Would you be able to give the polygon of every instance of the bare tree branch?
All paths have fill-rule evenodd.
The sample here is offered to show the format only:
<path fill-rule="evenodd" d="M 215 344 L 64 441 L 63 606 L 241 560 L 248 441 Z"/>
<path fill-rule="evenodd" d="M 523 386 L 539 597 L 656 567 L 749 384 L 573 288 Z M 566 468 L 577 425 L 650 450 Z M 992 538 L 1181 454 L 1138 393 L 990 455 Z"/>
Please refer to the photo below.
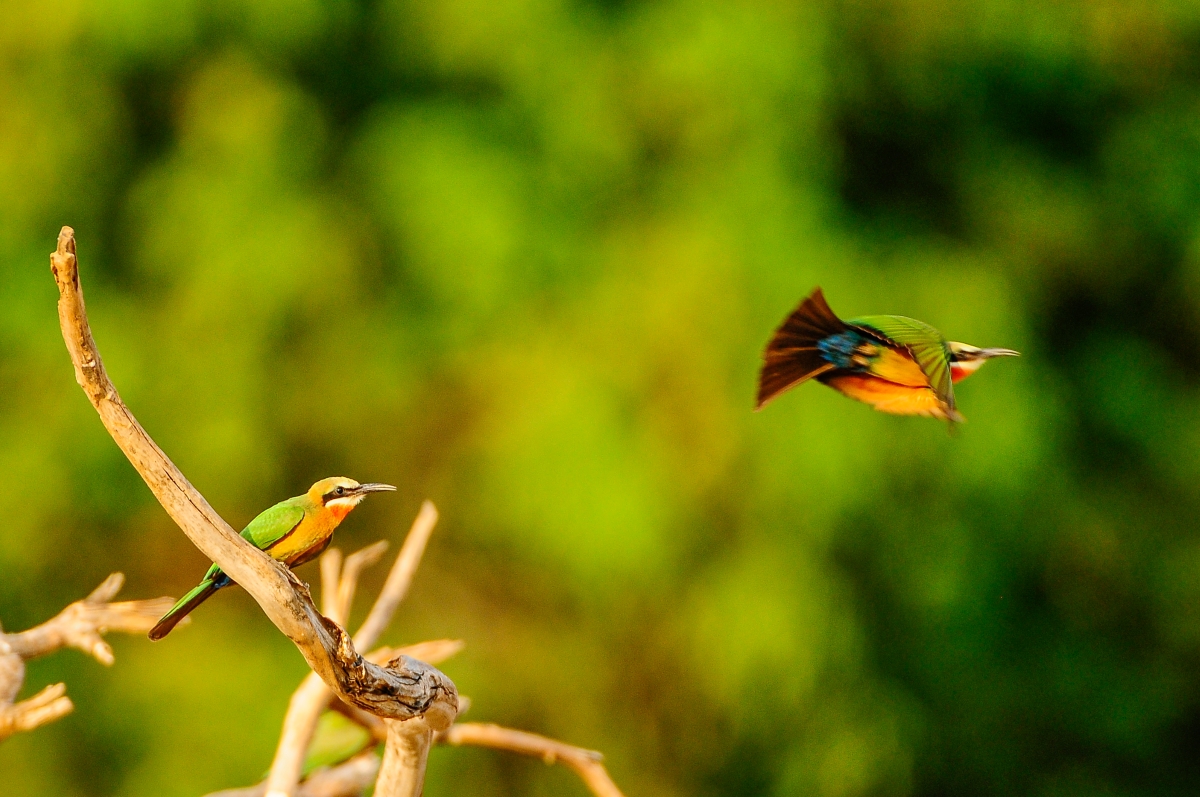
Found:
<path fill-rule="evenodd" d="M 396 609 L 406 595 L 422 557 L 427 543 L 438 520 L 438 511 L 431 501 L 425 500 L 411 527 L 400 552 L 379 595 L 368 616 L 356 634 L 354 640 L 356 646 L 363 649 L 373 646 L 390 623 Z"/>
<path fill-rule="evenodd" d="M 448 639 L 440 639 L 416 643 L 398 648 L 381 647 L 367 654 L 365 658 L 370 661 L 378 663 L 383 663 L 399 655 L 405 655 L 432 664 L 438 664 L 452 657 L 464 649 L 466 643 L 462 640 Z"/>
<path fill-rule="evenodd" d="M 342 570 L 336 597 L 335 609 L 339 624 L 344 626 L 348 621 L 360 574 L 364 569 L 373 565 L 379 561 L 388 548 L 388 541 L 380 540 L 370 546 L 364 548 L 347 557 Z M 367 647 L 359 644 L 356 640 L 356 646 Z"/>
<path fill-rule="evenodd" d="M 458 746 L 469 745 L 488 747 L 539 757 L 547 764 L 561 762 L 575 771 L 593 793 L 599 797 L 622 797 L 622 793 L 611 779 L 602 763 L 603 756 L 598 752 L 576 747 L 535 734 L 505 728 L 494 724 L 474 723 L 459 723 L 452 726 L 437 740 L 441 743 Z"/>
<path fill-rule="evenodd" d="M 30 730 L 60 718 L 71 712 L 74 707 L 72 701 L 65 696 L 66 686 L 62 682 L 48 687 L 27 700 L 14 704 L 0 707 L 0 741 L 16 733 Z"/>
<path fill-rule="evenodd" d="M 427 720 L 427 715 L 407 721 L 384 720 L 388 728 L 387 742 L 376 785 L 376 792 L 401 797 L 420 797 L 423 789 L 427 758 L 436 731 Z"/>
<path fill-rule="evenodd" d="M 343 626 L 346 620 L 337 616 L 337 598 L 342 561 L 342 553 L 340 549 L 331 547 L 320 558 L 319 563 L 321 582 L 322 613 L 327 617 Z"/>
<path fill-rule="evenodd" d="M 108 602 L 122 587 L 124 580 L 123 573 L 113 573 L 86 598 L 71 604 L 51 620 L 24 632 L 6 635 L 7 641 L 15 653 L 25 659 L 41 656 L 64 647 L 73 647 L 93 657 L 103 664 L 111 665 L 114 660 L 111 648 L 100 635 L 108 631 L 118 631 L 130 633 L 146 633 L 174 603 L 173 598 L 165 597 L 156 599 L 113 603 Z"/>
<path fill-rule="evenodd" d="M 120 573 L 112 573 L 84 599 L 71 604 L 52 619 L 24 632 L 9 634 L 0 633 L 0 740 L 14 733 L 33 729 L 63 716 L 73 710 L 73 703 L 65 694 L 65 685 L 61 683 L 48 687 L 25 701 L 13 703 L 23 684 L 25 675 L 24 661 L 67 647 L 79 649 L 107 666 L 114 662 L 112 649 L 101 636 L 108 631 L 143 633 L 150 629 L 161 614 L 171 607 L 174 599 L 167 597 L 150 600 L 109 603 L 123 586 L 124 576 Z"/>
<path fill-rule="evenodd" d="M 316 673 L 310 673 L 290 698 L 275 756 L 266 783 L 266 793 L 274 797 L 284 797 L 296 793 L 302 775 L 304 762 L 320 715 L 329 703 L 332 693 Z M 325 614 L 333 621 L 343 625 L 349 614 L 358 579 L 362 569 L 377 561 L 387 547 L 386 542 L 381 541 L 348 556 L 343 567 L 341 551 L 332 548 L 321 557 L 322 597 Z M 372 659 L 367 660 L 380 665 L 392 657 Z"/>
<path fill-rule="evenodd" d="M 106 373 L 88 323 L 78 270 L 74 231 L 65 226 L 60 233 L 56 251 L 51 256 L 51 266 L 60 294 L 58 306 L 61 330 L 75 369 L 76 378 L 108 431 L 163 507 L 193 543 L 253 597 L 276 627 L 292 640 L 311 667 L 342 700 L 389 719 L 411 719 L 431 712 L 432 722 L 450 724 L 456 711 L 457 695 L 453 682 L 433 667 L 402 656 L 383 667 L 364 661 L 343 629 L 317 612 L 306 587 L 286 568 L 239 536 L 216 512 L 155 443 L 126 406 Z"/>
<path fill-rule="evenodd" d="M 336 766 L 315 771 L 297 790 L 297 797 L 358 797 L 376 780 L 380 766 L 380 757 L 373 751 L 366 751 Z M 265 793 L 265 782 L 254 786 L 211 793 L 206 797 L 262 797 Z"/>
<path fill-rule="evenodd" d="M 434 738 L 434 743 L 458 746 L 479 746 L 508 751 L 540 758 L 548 765 L 560 762 L 574 770 L 596 797 L 623 797 L 622 793 L 611 779 L 602 763 L 603 757 L 599 752 L 577 747 L 539 735 L 483 723 L 455 723 L 450 729 Z M 351 706 L 335 701 L 333 708 L 367 730 L 375 742 L 390 741 L 389 731 L 394 724 Z"/>
<path fill-rule="evenodd" d="M 332 694 L 319 678 L 309 675 L 292 695 L 275 755 L 267 781 L 267 794 L 271 797 L 288 797 L 295 793 L 302 776 L 304 761 L 321 713 L 328 707 Z M 436 508 L 426 500 L 415 519 L 382 591 L 363 626 L 366 630 L 379 629 L 365 635 L 362 628 L 356 638 L 356 646 L 363 650 L 373 644 L 391 618 L 409 586 L 437 518 Z M 377 561 L 383 554 L 386 544 L 376 544 L 350 555 L 338 576 L 322 559 L 322 570 L 327 613 L 345 623 L 362 569 Z M 389 655 L 384 657 L 366 657 L 369 662 L 381 664 L 395 657 Z"/>

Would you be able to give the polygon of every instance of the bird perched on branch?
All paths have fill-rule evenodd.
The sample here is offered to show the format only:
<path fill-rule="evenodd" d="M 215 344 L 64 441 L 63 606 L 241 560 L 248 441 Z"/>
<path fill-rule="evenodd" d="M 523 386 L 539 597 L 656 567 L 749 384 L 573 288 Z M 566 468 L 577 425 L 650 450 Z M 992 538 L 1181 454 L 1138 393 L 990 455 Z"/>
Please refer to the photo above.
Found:
<path fill-rule="evenodd" d="M 958 423 L 966 419 L 956 410 L 953 385 L 975 372 L 990 357 L 1018 356 L 1018 352 L 1003 348 L 980 348 L 948 340 L 926 323 L 902 316 L 886 315 L 869 316 L 842 321 L 831 311 L 819 286 L 785 320 L 766 347 L 759 383 L 756 410 L 794 386 L 814 378 L 849 397 L 872 405 L 876 410 L 901 415 L 923 415 Z"/>
<path fill-rule="evenodd" d="M 361 484 L 349 478 L 332 477 L 316 482 L 305 494 L 277 503 L 254 518 L 241 533 L 242 537 L 288 567 L 295 567 L 316 557 L 327 547 L 337 526 L 369 493 L 396 490 L 392 485 L 373 483 Z M 189 613 L 218 590 L 235 583 L 214 563 L 199 584 L 176 603 L 148 633 L 151 640 L 162 639 Z"/>

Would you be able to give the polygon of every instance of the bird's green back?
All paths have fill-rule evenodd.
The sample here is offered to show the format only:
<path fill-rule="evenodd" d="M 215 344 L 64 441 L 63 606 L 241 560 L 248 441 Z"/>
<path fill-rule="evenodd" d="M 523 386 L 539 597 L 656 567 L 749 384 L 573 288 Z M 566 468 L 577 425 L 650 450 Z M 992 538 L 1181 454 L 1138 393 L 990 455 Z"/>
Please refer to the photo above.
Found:
<path fill-rule="evenodd" d="M 284 537 L 302 521 L 310 503 L 309 498 L 305 495 L 285 500 L 265 510 L 252 520 L 240 534 L 258 548 L 264 550 Z"/>
<path fill-rule="evenodd" d="M 903 316 L 887 315 L 877 315 L 850 319 L 847 323 L 868 332 L 874 332 L 903 347 L 907 348 L 929 381 L 931 387 L 943 403 L 952 411 L 955 407 L 949 349 L 945 339 L 937 329 L 921 321 Z"/>
<path fill-rule="evenodd" d="M 265 510 L 253 519 L 241 532 L 241 536 L 260 550 L 265 550 L 288 534 L 304 519 L 306 511 L 312 506 L 307 494 L 282 501 Z M 220 568 L 214 563 L 205 578 L 212 578 L 220 572 Z"/>

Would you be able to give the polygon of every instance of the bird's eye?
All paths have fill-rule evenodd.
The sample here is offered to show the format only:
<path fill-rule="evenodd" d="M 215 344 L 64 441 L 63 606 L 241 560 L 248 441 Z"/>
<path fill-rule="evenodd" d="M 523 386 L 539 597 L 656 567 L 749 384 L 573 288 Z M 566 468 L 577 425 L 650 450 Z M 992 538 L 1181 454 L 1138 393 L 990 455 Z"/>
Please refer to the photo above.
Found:
<path fill-rule="evenodd" d="M 336 488 L 336 492 L 339 496 L 344 495 L 346 489 L 342 486 L 340 486 Z"/>

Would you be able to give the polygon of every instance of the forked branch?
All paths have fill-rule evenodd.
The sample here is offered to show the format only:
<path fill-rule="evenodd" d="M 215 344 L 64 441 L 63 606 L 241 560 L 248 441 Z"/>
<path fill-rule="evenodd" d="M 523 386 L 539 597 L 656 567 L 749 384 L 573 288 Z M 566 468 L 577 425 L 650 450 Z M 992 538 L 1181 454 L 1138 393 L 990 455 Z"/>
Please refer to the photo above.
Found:
<path fill-rule="evenodd" d="M 113 573 L 84 599 L 71 604 L 52 619 L 24 632 L 9 634 L 0 633 L 0 740 L 18 732 L 31 730 L 61 717 L 73 711 L 73 703 L 65 694 L 65 685 L 61 683 L 47 687 L 32 697 L 18 703 L 13 702 L 23 683 L 25 674 L 24 661 L 68 647 L 75 648 L 110 666 L 114 660 L 112 649 L 101 636 L 108 631 L 145 633 L 174 602 L 170 597 L 147 600 L 110 603 L 123 585 L 124 577 L 121 573 Z"/>
<path fill-rule="evenodd" d="M 287 569 L 240 537 L 212 508 L 157 445 L 124 404 L 104 368 L 88 322 L 79 275 L 73 229 L 65 226 L 59 236 L 57 249 L 51 256 L 51 267 L 60 293 L 58 305 L 61 330 L 74 367 L 76 378 L 110 434 L 163 507 L 193 543 L 252 596 L 275 626 L 293 641 L 311 667 L 341 699 L 387 719 L 412 719 L 428 715 L 430 724 L 447 728 L 457 713 L 457 693 L 453 683 L 436 668 L 402 656 L 382 666 L 363 660 L 343 628 L 318 613 L 305 586 Z"/>

